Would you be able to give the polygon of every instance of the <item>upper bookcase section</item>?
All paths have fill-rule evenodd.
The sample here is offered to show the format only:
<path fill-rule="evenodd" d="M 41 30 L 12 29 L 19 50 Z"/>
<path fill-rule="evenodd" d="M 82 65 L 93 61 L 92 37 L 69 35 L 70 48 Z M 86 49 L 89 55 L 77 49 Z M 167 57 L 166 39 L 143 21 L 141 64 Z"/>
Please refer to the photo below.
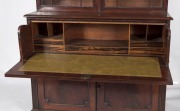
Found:
<path fill-rule="evenodd" d="M 108 13 L 141 13 L 148 14 L 146 13 L 157 14 L 166 14 L 167 12 L 168 0 L 37 0 L 37 7 L 38 11 L 60 11 L 67 12 L 65 11 L 76 12 L 85 12 L 83 11 L 89 12 Z"/>
<path fill-rule="evenodd" d="M 74 12 L 80 12 L 85 11 L 96 12 L 98 9 L 98 4 L 99 0 L 37 0 L 37 7 L 39 11 L 60 11 L 67 12 L 65 11 Z"/>

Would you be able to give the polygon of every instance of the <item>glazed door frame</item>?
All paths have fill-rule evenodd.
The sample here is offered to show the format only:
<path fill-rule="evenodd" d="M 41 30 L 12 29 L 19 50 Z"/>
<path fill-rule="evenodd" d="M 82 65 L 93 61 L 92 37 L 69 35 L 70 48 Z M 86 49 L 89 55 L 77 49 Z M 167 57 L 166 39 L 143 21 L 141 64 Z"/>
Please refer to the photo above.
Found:
<path fill-rule="evenodd" d="M 63 6 L 53 5 L 52 0 L 48 0 L 50 1 L 47 5 L 43 5 L 42 1 L 41 3 L 42 0 L 36 0 L 37 4 L 37 9 L 40 11 L 47 11 L 45 10 L 50 11 L 60 11 L 64 12 L 62 11 L 76 12 L 74 11 L 87 12 L 85 13 L 90 12 L 97 12 L 99 6 L 97 5 L 100 4 L 99 0 L 93 0 L 92 7 L 90 6 L 87 7 L 83 6 L 85 7 L 81 6 L 83 7 L 78 6 L 80 7 L 70 6 Z"/>
<path fill-rule="evenodd" d="M 155 13 L 161 13 L 168 10 L 167 9 L 168 0 L 162 0 L 162 7 L 106 7 L 105 0 L 101 0 L 101 11 L 105 13 L 111 13 L 109 12 L 118 13 L 131 13 L 135 12 L 142 13 L 146 13 L 147 15 L 147 11 Z"/>

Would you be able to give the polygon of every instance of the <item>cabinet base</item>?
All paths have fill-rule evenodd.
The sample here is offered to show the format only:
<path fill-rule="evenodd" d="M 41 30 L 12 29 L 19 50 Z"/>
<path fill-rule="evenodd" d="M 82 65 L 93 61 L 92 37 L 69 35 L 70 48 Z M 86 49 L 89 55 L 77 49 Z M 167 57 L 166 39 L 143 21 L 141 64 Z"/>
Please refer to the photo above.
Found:
<path fill-rule="evenodd" d="M 132 111 L 165 111 L 166 86 L 166 85 L 145 84 L 119 83 L 108 83 L 100 82 L 78 81 L 59 80 L 51 79 L 32 79 L 33 103 L 33 107 L 32 111 L 71 111 L 75 110 L 80 111 Z"/>

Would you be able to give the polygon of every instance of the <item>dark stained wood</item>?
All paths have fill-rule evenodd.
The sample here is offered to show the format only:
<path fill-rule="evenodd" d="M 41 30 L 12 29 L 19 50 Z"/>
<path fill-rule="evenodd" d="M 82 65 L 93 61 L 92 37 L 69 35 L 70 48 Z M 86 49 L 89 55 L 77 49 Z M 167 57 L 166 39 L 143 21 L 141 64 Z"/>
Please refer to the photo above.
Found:
<path fill-rule="evenodd" d="M 123 47 L 127 48 L 128 46 L 128 40 L 95 40 L 81 39 L 76 39 L 78 40 L 73 40 L 66 44 L 69 45 L 82 47 L 80 46 L 89 46 L 100 47 L 104 47 L 109 48 L 107 47 L 111 48 L 122 47 L 123 49 Z"/>
<path fill-rule="evenodd" d="M 61 45 L 63 44 L 62 41 L 63 43 L 62 35 L 58 35 L 56 36 L 49 37 L 39 38 L 34 38 L 34 44 L 50 44 L 59 45 L 57 44 Z"/>
<path fill-rule="evenodd" d="M 64 48 L 63 43 L 64 45 L 63 32 L 63 25 L 59 23 L 32 23 L 32 34 L 33 38 L 34 52 L 61 52 Z"/>
<path fill-rule="evenodd" d="M 20 50 L 21 57 L 21 61 L 26 60 L 27 60 L 28 57 L 32 55 L 33 51 L 33 43 L 31 31 L 31 26 L 29 25 L 21 25 L 23 26 L 19 26 L 18 31 L 19 42 Z"/>
<path fill-rule="evenodd" d="M 123 54 L 134 55 L 138 54 L 145 55 L 151 55 L 162 56 L 165 51 L 163 43 L 164 38 L 163 33 L 163 25 L 155 23 L 147 25 L 144 23 L 138 25 L 132 24 L 115 22 L 114 24 L 103 22 L 84 22 L 80 23 L 76 22 L 68 22 L 68 23 L 61 21 L 63 23 L 56 23 L 59 21 L 54 21 L 53 23 L 42 21 L 38 23 L 32 23 L 33 28 L 34 44 L 34 48 L 35 52 L 52 52 L 54 53 L 74 51 L 74 53 L 85 53 L 94 54 L 94 52 L 101 54 L 114 54 L 119 55 Z M 61 35 L 55 35 L 59 33 Z"/>
<path fill-rule="evenodd" d="M 33 106 L 32 111 L 165 111 L 166 89 L 166 85 L 172 85 L 173 83 L 169 67 L 170 40 L 171 38 L 170 22 L 173 18 L 167 13 L 168 5 L 168 0 L 137 0 L 111 0 L 36 0 L 37 11 L 24 15 L 27 17 L 28 25 L 23 25 L 19 27 L 19 43 L 21 58 L 21 60 L 4 75 L 8 77 L 31 78 L 32 86 L 32 92 Z M 85 74 L 62 73 L 19 71 L 19 70 L 33 55 L 40 52 L 43 53 L 70 54 L 88 54 L 102 56 L 102 55 L 121 56 L 150 57 L 158 57 L 159 59 L 160 66 L 162 77 L 146 77 L 101 75 Z"/>
<path fill-rule="evenodd" d="M 36 8 L 39 9 L 41 4 L 41 1 L 40 0 L 36 0 Z"/>
<path fill-rule="evenodd" d="M 89 52 L 92 51 L 92 53 L 96 51 L 97 52 L 105 51 L 104 52 L 104 53 L 109 53 L 107 52 L 106 51 L 112 51 L 108 54 L 114 54 L 118 52 L 120 53 L 118 54 L 126 54 L 128 53 L 127 49 L 128 51 L 128 41 L 124 40 L 89 40 L 83 39 L 85 40 L 73 40 L 66 44 L 66 46 L 65 50 L 68 51 L 75 51 L 84 52 L 82 51 L 87 52 L 85 51 Z"/>
<path fill-rule="evenodd" d="M 130 21 L 141 22 L 145 21 L 150 20 L 149 22 L 164 22 L 168 20 L 172 20 L 172 17 L 170 15 L 166 14 L 161 14 L 155 15 L 151 13 L 146 12 L 146 14 L 143 14 L 134 12 L 130 14 L 123 13 L 121 14 L 114 13 L 114 11 L 111 13 L 88 13 L 80 12 L 82 13 L 74 12 L 73 13 L 71 12 L 67 13 L 63 12 L 51 12 L 47 11 L 43 12 L 41 11 L 37 11 L 25 15 L 25 17 L 27 17 L 32 20 L 40 20 L 38 19 L 45 20 L 64 20 L 69 21 L 73 20 L 78 21 L 115 21 L 126 21 L 126 22 Z"/>
<path fill-rule="evenodd" d="M 151 100 L 152 93 L 154 93 L 154 92 L 151 85 L 133 84 L 126 84 L 108 83 L 98 83 L 100 88 L 98 89 L 100 89 L 97 94 L 98 103 L 101 104 L 98 106 L 98 110 L 109 111 L 147 111 L 151 111 L 151 110 L 153 102 L 153 100 Z M 152 111 L 156 111 L 154 110 L 152 110 Z"/>
<path fill-rule="evenodd" d="M 158 102 L 159 105 L 158 110 L 161 111 L 165 111 L 166 97 L 166 86 L 165 85 L 161 85 L 160 87 L 159 85 L 159 104 Z"/>
<path fill-rule="evenodd" d="M 34 110 L 33 111 L 36 111 L 35 109 L 39 109 L 41 107 L 39 106 L 39 99 L 38 99 L 38 83 L 37 83 L 37 79 L 31 79 L 31 87 L 32 87 L 32 100 L 33 100 L 33 106 L 32 106 Z M 37 110 L 38 111 L 38 110 Z"/>
<path fill-rule="evenodd" d="M 95 84 L 84 81 L 75 82 L 77 81 L 55 80 L 52 79 L 48 80 L 44 79 L 46 80 L 39 79 L 38 82 L 39 83 L 38 87 L 40 104 L 41 104 L 41 108 L 44 109 L 60 110 L 71 111 L 75 109 L 79 111 L 94 111 L 95 109 L 95 105 L 93 105 L 95 102 Z"/>
<path fill-rule="evenodd" d="M 167 52 L 165 52 L 165 58 L 166 64 L 169 64 L 170 48 L 171 35 L 170 22 L 168 22 L 167 26 L 164 33 L 165 33 L 166 37 L 165 35 L 165 47 L 167 48 Z"/>
<path fill-rule="evenodd" d="M 153 85 L 152 88 L 153 92 L 152 96 L 153 94 L 152 101 L 152 106 L 151 110 L 153 111 L 157 111 L 158 109 L 158 107 L 159 103 L 158 105 L 159 98 L 158 100 L 159 94 L 159 86 L 157 85 Z"/>

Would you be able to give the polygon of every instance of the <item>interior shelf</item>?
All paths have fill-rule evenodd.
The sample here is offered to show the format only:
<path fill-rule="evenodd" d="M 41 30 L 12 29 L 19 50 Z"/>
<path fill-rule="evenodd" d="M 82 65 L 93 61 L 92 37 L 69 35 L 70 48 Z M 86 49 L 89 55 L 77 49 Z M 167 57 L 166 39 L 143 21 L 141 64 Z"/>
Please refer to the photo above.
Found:
<path fill-rule="evenodd" d="M 138 42 L 148 43 L 153 42 L 158 43 L 163 42 L 162 39 L 162 35 L 148 35 L 148 38 L 152 38 L 150 39 L 146 39 L 146 37 L 142 35 L 132 35 L 131 38 L 131 43 L 140 43 Z"/>
<path fill-rule="evenodd" d="M 164 26 L 162 25 L 157 25 L 135 24 L 108 24 L 80 23 L 48 23 L 42 22 L 44 23 L 34 23 L 32 24 L 33 28 L 34 44 L 34 48 L 35 52 L 61 52 L 66 53 L 70 52 L 79 53 L 102 54 L 123 54 L 132 55 L 136 54 L 147 55 L 152 55 L 157 54 L 161 55 L 165 52 L 164 49 L 164 37 L 163 32 Z"/>
<path fill-rule="evenodd" d="M 83 46 L 81 47 L 85 46 L 100 47 L 115 48 L 119 47 L 120 48 L 127 48 L 128 44 L 128 41 L 126 40 L 86 40 L 80 39 L 82 40 L 76 40 L 70 41 L 67 45 L 67 46 L 71 45 L 72 46 Z"/>
<path fill-rule="evenodd" d="M 45 37 L 41 38 L 40 37 L 34 38 L 34 44 L 54 44 L 58 45 L 59 43 L 59 45 L 63 44 L 64 39 L 63 41 L 63 35 L 61 34 L 59 35 L 49 37 Z"/>
<path fill-rule="evenodd" d="M 60 52 L 64 50 L 64 46 L 62 45 L 55 45 L 41 44 L 34 44 L 34 48 L 36 49 L 35 52 Z"/>
<path fill-rule="evenodd" d="M 128 41 L 126 40 L 120 40 L 122 41 L 118 40 L 84 40 L 80 39 L 82 40 L 75 40 L 71 41 L 67 44 L 66 45 L 66 50 L 69 51 L 75 50 L 78 51 L 89 51 L 87 52 L 94 51 L 98 51 L 103 53 L 103 51 L 115 51 L 112 53 L 122 53 L 120 54 L 126 53 L 127 55 L 128 45 Z"/>
<path fill-rule="evenodd" d="M 58 52 L 63 50 L 64 49 L 64 45 L 63 30 L 63 24 L 61 23 L 47 23 L 41 22 L 43 23 L 32 23 L 33 29 L 33 35 L 34 47 L 34 51 L 37 52 L 44 52 L 42 51 L 49 52 Z"/>
<path fill-rule="evenodd" d="M 141 54 L 150 55 L 162 55 L 164 52 L 164 46 L 163 39 L 164 37 L 162 33 L 163 33 L 163 26 L 159 25 L 131 25 L 131 32 L 130 49 L 129 54 L 139 54 L 143 55 Z"/>

